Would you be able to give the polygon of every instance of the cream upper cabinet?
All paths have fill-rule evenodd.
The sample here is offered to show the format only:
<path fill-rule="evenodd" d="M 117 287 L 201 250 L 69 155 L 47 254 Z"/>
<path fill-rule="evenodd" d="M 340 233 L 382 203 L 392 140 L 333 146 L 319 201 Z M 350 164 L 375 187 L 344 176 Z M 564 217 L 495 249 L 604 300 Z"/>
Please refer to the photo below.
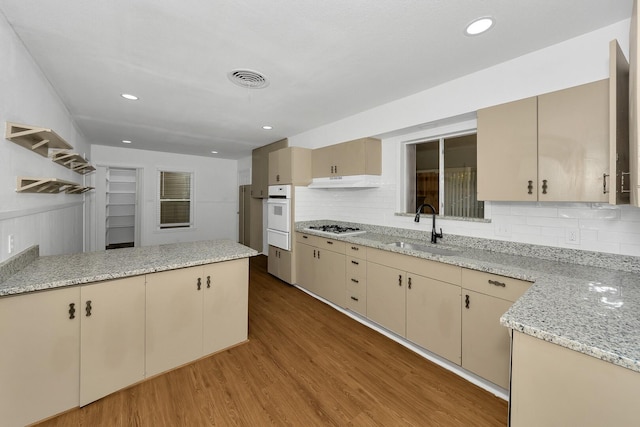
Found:
<path fill-rule="evenodd" d="M 381 162 L 381 140 L 373 138 L 362 138 L 313 150 L 312 157 L 312 177 L 316 178 L 336 176 L 346 176 L 367 174 L 368 175 L 379 175 L 382 173 Z"/>
<path fill-rule="evenodd" d="M 285 138 L 262 147 L 257 148 L 252 151 L 252 178 L 251 197 L 258 198 L 268 198 L 269 172 L 269 153 L 287 147 L 288 145 L 288 139 Z"/>
<path fill-rule="evenodd" d="M 462 367 L 504 388 L 509 388 L 510 341 L 509 331 L 500 324 L 499 319 L 520 296 L 527 290 L 531 283 L 468 269 L 462 269 L 462 299 L 461 303 L 462 319 L 462 348 L 461 361 Z"/>
<path fill-rule="evenodd" d="M 80 322 L 81 314 L 79 286 L 0 298 L 0 344 L 2 348 L 0 352 L 0 424 L 8 426 L 23 426 L 78 406 L 79 402 L 80 342 Z"/>
<path fill-rule="evenodd" d="M 79 314 L 81 323 L 80 407 L 144 379 L 145 371 L 145 275 L 81 286 L 81 304 Z"/>
<path fill-rule="evenodd" d="M 634 0 L 631 21 L 629 39 L 629 50 L 630 54 L 629 63 L 629 126 L 630 142 L 629 146 L 630 152 L 630 204 L 634 206 L 640 206 L 640 140 L 639 136 L 640 110 L 640 87 L 638 84 L 638 70 L 639 60 L 638 55 L 640 46 L 639 41 L 638 23 L 640 19 L 640 11 L 637 0 Z"/>
<path fill-rule="evenodd" d="M 247 258 L 205 265 L 203 275 L 204 302 L 203 327 L 203 355 L 210 354 L 247 340 L 248 328 L 248 281 L 249 277 L 248 266 L 249 262 Z"/>
<path fill-rule="evenodd" d="M 305 186 L 311 182 L 311 150 L 298 147 L 289 147 L 273 151 L 269 153 L 269 177 L 268 179 L 269 185 L 289 184 Z"/>
<path fill-rule="evenodd" d="M 616 40 L 611 40 L 610 45 L 610 68 L 609 91 L 609 110 L 617 113 L 609 115 L 609 170 L 610 175 L 607 179 L 609 204 L 629 204 L 631 192 L 630 165 L 629 111 L 630 105 L 629 80 L 630 76 L 629 69 L 629 64 Z"/>
<path fill-rule="evenodd" d="M 513 102 L 479 110 L 477 114 L 477 153 L 478 171 L 477 190 L 478 200 L 507 201 L 537 201 L 537 98 L 533 97 Z"/>

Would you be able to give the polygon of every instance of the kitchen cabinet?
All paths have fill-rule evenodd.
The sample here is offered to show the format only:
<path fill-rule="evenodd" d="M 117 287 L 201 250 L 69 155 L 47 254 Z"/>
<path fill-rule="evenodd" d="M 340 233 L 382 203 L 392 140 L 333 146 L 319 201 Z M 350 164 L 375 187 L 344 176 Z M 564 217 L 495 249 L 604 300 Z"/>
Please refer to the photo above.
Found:
<path fill-rule="evenodd" d="M 269 185 L 273 185 L 288 184 L 306 186 L 311 182 L 311 149 L 296 147 L 289 147 L 269 152 L 268 171 L 269 169 L 268 180 Z"/>
<path fill-rule="evenodd" d="M 288 251 L 269 245 L 268 260 L 268 272 L 273 275 L 288 283 L 293 283 L 292 270 L 292 252 Z"/>
<path fill-rule="evenodd" d="M 248 267 L 248 259 L 236 260 L 156 273 L 147 275 L 146 298 L 146 377 L 152 376 L 192 361 L 211 353 L 246 340 L 247 335 Z"/>
<path fill-rule="evenodd" d="M 367 294 L 366 255 L 367 247 L 348 243 L 346 245 L 346 274 L 345 278 L 346 290 L 346 296 L 345 307 L 350 310 L 360 314 L 366 317 Z"/>
<path fill-rule="evenodd" d="M 638 57 L 640 45 L 639 41 L 638 23 L 640 19 L 640 8 L 638 8 L 637 0 L 634 0 L 633 5 L 629 37 L 629 120 L 630 180 L 630 204 L 637 207 L 640 207 L 640 134 L 638 125 L 640 122 L 640 87 L 638 84 L 638 71 L 639 59 Z"/>
<path fill-rule="evenodd" d="M 270 144 L 257 148 L 252 151 L 252 172 L 251 193 L 251 197 L 258 198 L 268 198 L 269 172 L 269 153 L 287 147 L 289 142 L 286 138 Z"/>
<path fill-rule="evenodd" d="M 462 353 L 461 357 L 462 367 L 506 389 L 509 389 L 510 338 L 506 329 L 500 325 L 499 319 L 509 308 L 528 288 L 532 284 L 524 281 L 467 269 L 462 269 L 462 299 L 461 303 L 462 319 Z"/>
<path fill-rule="evenodd" d="M 19 426 L 26 425 L 78 406 L 79 402 L 80 368 L 80 287 L 72 287 L 0 298 L 0 305 L 0 356 L 0 417 L 4 426 Z"/>
<path fill-rule="evenodd" d="M 81 302 L 77 315 L 81 318 L 80 353 L 80 407 L 144 379 L 145 371 L 145 275 L 81 286 Z"/>
<path fill-rule="evenodd" d="M 640 408 L 637 403 L 640 386 L 640 373 L 622 367 L 513 330 L 512 374 L 510 396 L 510 425 L 514 427 L 541 426 L 628 426 L 637 425 L 640 417 Z"/>
<path fill-rule="evenodd" d="M 300 251 L 296 266 L 297 272 L 300 276 L 296 277 L 297 283 L 302 287 L 327 300 L 341 307 L 345 307 L 345 297 L 346 293 L 345 282 L 346 269 L 345 264 L 345 243 L 336 240 L 296 233 L 297 246 L 295 251 Z"/>
<path fill-rule="evenodd" d="M 547 201 L 624 203 L 626 193 L 621 187 L 623 173 L 628 171 L 627 155 L 624 148 L 628 143 L 627 114 L 623 95 L 625 91 L 625 60 L 619 49 L 612 48 L 611 78 L 484 109 L 478 110 L 478 199 L 501 201 Z"/>
<path fill-rule="evenodd" d="M 406 282 L 406 273 L 402 270 L 395 268 L 370 262 L 367 262 L 367 317 L 387 329 L 403 337 L 406 335 L 406 294 L 405 290 Z"/>
<path fill-rule="evenodd" d="M 203 354 L 207 355 L 227 348 L 247 340 L 248 326 L 248 283 L 249 275 L 247 258 L 205 265 L 203 275 L 204 284 L 203 347 Z"/>
<path fill-rule="evenodd" d="M 337 176 L 341 176 L 360 175 L 364 174 L 371 175 L 381 175 L 382 171 L 381 163 L 381 140 L 373 138 L 363 138 L 346 142 L 316 149 L 312 153 L 312 177 L 317 178 Z"/>

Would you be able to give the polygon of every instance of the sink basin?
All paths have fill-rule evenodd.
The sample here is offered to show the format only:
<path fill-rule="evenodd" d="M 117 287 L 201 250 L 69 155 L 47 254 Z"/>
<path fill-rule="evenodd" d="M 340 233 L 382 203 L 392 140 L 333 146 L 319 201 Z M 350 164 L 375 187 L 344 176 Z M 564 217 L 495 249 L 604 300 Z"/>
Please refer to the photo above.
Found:
<path fill-rule="evenodd" d="M 408 250 L 424 252 L 444 256 L 452 256 L 461 254 L 461 252 L 435 246 L 436 245 L 425 245 L 400 241 L 392 243 L 388 245 Z"/>

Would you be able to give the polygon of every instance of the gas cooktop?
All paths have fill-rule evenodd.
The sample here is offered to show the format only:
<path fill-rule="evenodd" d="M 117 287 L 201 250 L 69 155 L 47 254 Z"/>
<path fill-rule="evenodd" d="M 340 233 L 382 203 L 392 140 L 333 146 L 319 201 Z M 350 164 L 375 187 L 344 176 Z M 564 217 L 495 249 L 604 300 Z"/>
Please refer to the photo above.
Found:
<path fill-rule="evenodd" d="M 328 235 L 344 235 L 342 236 L 350 235 L 354 235 L 363 234 L 367 232 L 356 227 L 345 227 L 333 224 L 332 225 L 312 226 L 306 228 L 315 232 L 324 233 Z"/>

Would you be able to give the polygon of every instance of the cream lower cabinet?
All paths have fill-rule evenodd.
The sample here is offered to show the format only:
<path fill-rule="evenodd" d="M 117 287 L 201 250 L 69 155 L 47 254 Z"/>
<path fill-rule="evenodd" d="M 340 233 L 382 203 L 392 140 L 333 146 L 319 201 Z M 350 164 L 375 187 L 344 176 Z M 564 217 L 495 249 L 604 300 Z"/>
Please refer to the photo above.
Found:
<path fill-rule="evenodd" d="M 402 270 L 370 262 L 367 262 L 367 317 L 371 320 L 399 335 L 404 337 L 406 334 L 406 294 L 405 290 L 406 282 L 406 273 Z"/>
<path fill-rule="evenodd" d="M 4 426 L 23 426 L 78 406 L 79 402 L 80 366 L 80 287 L 73 287 L 0 298 L 0 403 L 0 424 Z"/>
<path fill-rule="evenodd" d="M 293 282 L 292 271 L 292 253 L 288 251 L 269 245 L 268 258 L 268 272 L 289 284 Z"/>
<path fill-rule="evenodd" d="M 345 307 L 352 311 L 360 314 L 366 316 L 367 279 L 366 272 L 366 252 L 367 248 L 363 246 L 348 243 L 346 246 L 346 274 L 345 278 L 346 290 L 346 296 Z"/>
<path fill-rule="evenodd" d="M 201 266 L 163 272 L 147 275 L 146 298 L 146 376 L 152 376 L 195 360 L 203 356 L 246 340 L 247 335 L 248 259 L 240 259 Z"/>
<path fill-rule="evenodd" d="M 111 393 L 145 379 L 145 275 L 86 285 L 81 287 L 81 304 L 77 315 L 81 318 L 80 357 L 80 406 L 83 406 Z"/>
<path fill-rule="evenodd" d="M 640 407 L 638 403 L 638 393 L 640 389 L 640 373 L 613 364 L 519 332 L 513 331 L 512 376 L 510 398 L 510 425 L 514 427 L 565 426 L 597 427 L 602 426 L 638 426 L 640 417 Z"/>
<path fill-rule="evenodd" d="M 247 340 L 248 326 L 248 283 L 249 275 L 247 258 L 205 265 L 203 276 L 205 283 L 204 291 L 203 338 L 203 351 L 204 355 L 216 352 Z"/>
<path fill-rule="evenodd" d="M 312 246 L 312 239 L 314 236 L 301 235 L 297 233 L 299 239 L 307 239 L 305 240 L 298 240 L 296 247 L 296 281 L 299 286 L 311 292 L 316 293 L 315 284 L 315 264 L 316 250 L 315 246 Z"/>
<path fill-rule="evenodd" d="M 462 367 L 506 389 L 509 388 L 510 342 L 509 330 L 500 325 L 499 319 L 520 296 L 527 290 L 531 283 L 486 273 L 466 269 L 462 269 Z"/>

